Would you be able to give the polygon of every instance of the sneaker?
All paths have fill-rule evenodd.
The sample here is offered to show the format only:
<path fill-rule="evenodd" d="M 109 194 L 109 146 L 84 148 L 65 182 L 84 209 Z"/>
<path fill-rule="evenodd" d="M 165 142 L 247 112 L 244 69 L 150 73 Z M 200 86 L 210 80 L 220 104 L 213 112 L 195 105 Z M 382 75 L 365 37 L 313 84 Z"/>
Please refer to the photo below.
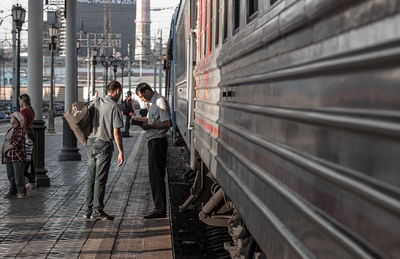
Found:
<path fill-rule="evenodd" d="M 35 188 L 35 187 L 34 183 L 29 183 L 31 182 L 27 183 L 25 187 L 26 187 L 26 189 L 30 190 Z"/>
<path fill-rule="evenodd" d="M 18 193 L 17 196 L 18 199 L 23 199 L 27 198 L 27 195 L 23 193 Z"/>
<path fill-rule="evenodd" d="M 8 199 L 17 196 L 15 195 L 17 194 L 13 193 L 8 192 L 8 193 L 3 196 L 3 197 Z"/>
<path fill-rule="evenodd" d="M 153 211 L 152 213 L 144 216 L 143 218 L 146 219 L 163 218 L 166 217 L 166 213 L 162 211 Z"/>
<path fill-rule="evenodd" d="M 90 219 L 92 214 L 92 210 L 89 210 L 89 209 L 85 211 L 83 215 L 83 218 L 86 219 Z"/>
<path fill-rule="evenodd" d="M 122 135 L 123 138 L 129 138 L 130 137 L 129 133 L 123 132 Z"/>
<path fill-rule="evenodd" d="M 93 212 L 91 216 L 90 217 L 91 219 L 98 220 L 114 220 L 114 216 L 113 216 L 106 214 L 104 211 L 96 212 L 97 211 Z"/>

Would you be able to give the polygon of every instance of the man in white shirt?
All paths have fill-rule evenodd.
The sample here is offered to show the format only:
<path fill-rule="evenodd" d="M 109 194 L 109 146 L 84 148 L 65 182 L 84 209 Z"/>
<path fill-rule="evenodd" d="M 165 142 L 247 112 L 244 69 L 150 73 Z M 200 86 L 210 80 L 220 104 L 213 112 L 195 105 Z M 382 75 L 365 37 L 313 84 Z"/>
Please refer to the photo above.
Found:
<path fill-rule="evenodd" d="M 154 206 L 154 211 L 150 214 L 143 217 L 147 219 L 165 217 L 166 213 L 166 191 L 164 177 L 165 177 L 168 141 L 166 133 L 167 133 L 172 124 L 171 119 L 171 113 L 167 100 L 156 92 L 146 83 L 140 83 L 136 89 L 136 94 L 142 101 L 147 102 L 149 107 L 147 117 L 143 118 L 135 118 L 131 119 L 131 124 L 139 125 L 142 129 L 146 130 L 146 134 L 148 145 L 148 157 L 149 177 L 150 183 Z"/>

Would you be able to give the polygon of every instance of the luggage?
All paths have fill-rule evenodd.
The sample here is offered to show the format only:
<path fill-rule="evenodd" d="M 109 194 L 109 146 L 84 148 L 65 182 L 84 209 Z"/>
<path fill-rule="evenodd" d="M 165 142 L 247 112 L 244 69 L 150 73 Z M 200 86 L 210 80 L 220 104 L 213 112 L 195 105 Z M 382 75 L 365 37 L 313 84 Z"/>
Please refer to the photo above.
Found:
<path fill-rule="evenodd" d="M 91 110 L 94 109 L 93 105 L 87 107 L 84 103 L 78 102 L 74 102 L 64 114 L 64 117 L 69 125 L 71 129 L 74 133 L 77 139 L 82 145 L 86 145 L 86 142 L 90 133 L 91 133 L 93 125 L 92 121 L 92 117 Z"/>

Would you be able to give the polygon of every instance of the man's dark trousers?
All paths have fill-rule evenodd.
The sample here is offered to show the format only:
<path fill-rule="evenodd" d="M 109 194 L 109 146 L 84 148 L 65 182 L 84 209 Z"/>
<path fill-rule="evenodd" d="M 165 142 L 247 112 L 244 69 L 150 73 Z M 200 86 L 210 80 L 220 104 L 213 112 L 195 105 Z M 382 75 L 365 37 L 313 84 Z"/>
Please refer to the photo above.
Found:
<path fill-rule="evenodd" d="M 167 138 L 163 137 L 164 138 L 159 138 L 151 139 L 148 143 L 148 149 L 149 177 L 152 195 L 155 210 L 164 213 L 166 212 L 166 194 L 165 181 L 164 179 L 166 171 L 166 164 L 168 143 Z"/>
<path fill-rule="evenodd" d="M 96 138 L 88 139 L 87 148 L 87 160 L 88 166 L 87 170 L 86 193 L 86 206 L 88 210 L 93 210 L 100 213 L 104 208 L 104 203 L 105 189 L 107 181 L 112 157 L 113 151 L 113 143 L 104 141 Z"/>
<path fill-rule="evenodd" d="M 124 135 L 129 136 L 130 121 L 131 117 L 130 115 L 125 115 L 125 120 L 124 131 Z"/>

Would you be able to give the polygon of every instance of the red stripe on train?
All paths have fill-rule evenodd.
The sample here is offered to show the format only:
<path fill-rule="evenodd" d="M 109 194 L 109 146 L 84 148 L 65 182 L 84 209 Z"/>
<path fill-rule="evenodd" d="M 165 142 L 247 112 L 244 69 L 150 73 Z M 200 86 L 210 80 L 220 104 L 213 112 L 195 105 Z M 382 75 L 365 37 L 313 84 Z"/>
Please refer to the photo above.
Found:
<path fill-rule="evenodd" d="M 207 64 L 209 59 L 210 58 L 206 57 L 202 64 L 200 73 L 203 75 L 203 82 L 202 86 L 204 91 L 203 94 L 203 98 L 206 99 L 208 98 L 208 91 L 207 87 L 209 83 L 209 73 L 207 69 Z"/>
<path fill-rule="evenodd" d="M 208 123 L 204 120 L 199 118 L 196 118 L 197 123 L 206 131 L 210 133 L 216 137 L 218 137 L 219 133 L 218 128 L 217 128 L 212 125 Z"/>
<path fill-rule="evenodd" d="M 196 98 L 197 100 L 199 97 L 199 93 L 200 89 L 199 91 L 200 83 L 200 76 L 197 74 L 195 74 L 196 86 L 195 84 Z"/>

